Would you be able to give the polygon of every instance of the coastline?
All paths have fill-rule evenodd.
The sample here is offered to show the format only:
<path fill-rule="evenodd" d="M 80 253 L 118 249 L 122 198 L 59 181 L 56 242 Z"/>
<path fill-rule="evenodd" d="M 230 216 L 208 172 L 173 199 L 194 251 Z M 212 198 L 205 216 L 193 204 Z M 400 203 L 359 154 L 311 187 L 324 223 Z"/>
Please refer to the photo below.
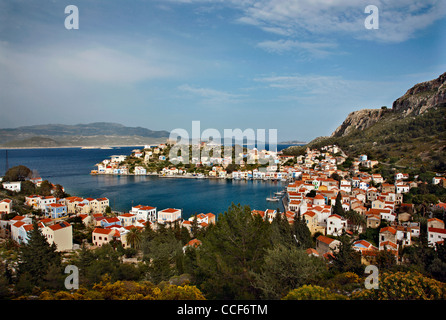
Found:
<path fill-rule="evenodd" d="M 0 150 L 4 150 L 23 149 L 62 149 L 67 148 L 92 150 L 90 149 L 109 149 L 125 147 L 143 147 L 143 145 L 105 145 L 103 146 L 59 146 L 49 147 L 51 146 L 43 147 L 4 147 L 0 146 Z"/>
<path fill-rule="evenodd" d="M 90 173 L 90 175 L 95 176 L 118 176 L 116 177 L 123 176 L 153 176 L 161 178 L 168 178 L 191 179 L 208 179 L 223 180 L 246 181 L 251 181 L 249 180 L 258 181 L 262 181 L 275 182 L 279 181 L 282 182 L 286 182 L 293 181 L 293 179 L 284 179 L 286 180 L 278 179 L 264 178 L 260 179 L 256 178 L 249 178 L 245 179 L 245 178 L 219 177 L 207 176 L 203 175 L 203 176 L 180 175 L 165 175 L 158 173 L 135 174 L 133 173 L 124 174 L 102 173 Z"/>

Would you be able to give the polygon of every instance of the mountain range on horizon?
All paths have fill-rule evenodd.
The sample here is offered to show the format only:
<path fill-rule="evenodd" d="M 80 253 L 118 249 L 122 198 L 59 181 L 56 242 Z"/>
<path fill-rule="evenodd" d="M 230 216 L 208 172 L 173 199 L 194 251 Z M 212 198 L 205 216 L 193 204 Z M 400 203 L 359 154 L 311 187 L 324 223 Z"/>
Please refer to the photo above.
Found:
<path fill-rule="evenodd" d="M 156 131 L 141 127 L 128 127 L 118 123 L 102 122 L 95 122 L 87 124 L 68 125 L 60 124 L 53 124 L 24 126 L 13 128 L 0 129 L 0 147 L 66 147 L 101 146 L 140 145 L 163 142 L 169 137 L 170 132 L 162 130 Z"/>

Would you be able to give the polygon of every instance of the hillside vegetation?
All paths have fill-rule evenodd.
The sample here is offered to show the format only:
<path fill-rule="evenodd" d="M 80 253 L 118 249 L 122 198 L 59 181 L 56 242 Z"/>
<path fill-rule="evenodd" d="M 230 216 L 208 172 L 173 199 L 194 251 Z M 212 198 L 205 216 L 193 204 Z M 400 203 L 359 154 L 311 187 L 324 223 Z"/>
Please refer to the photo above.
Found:
<path fill-rule="evenodd" d="M 446 143 L 446 111 L 446 72 L 436 79 L 417 84 L 410 89 L 393 103 L 392 110 L 385 107 L 378 109 L 364 109 L 350 113 L 343 123 L 336 129 L 330 137 L 318 137 L 302 148 L 294 146 L 284 150 L 284 154 L 303 155 L 307 147 L 316 148 L 326 145 L 335 144 L 339 146 L 352 157 L 356 157 L 362 154 L 367 154 L 370 159 L 378 160 L 382 163 L 400 168 L 423 168 L 431 171 L 442 172 L 446 171 L 445 155 Z"/>

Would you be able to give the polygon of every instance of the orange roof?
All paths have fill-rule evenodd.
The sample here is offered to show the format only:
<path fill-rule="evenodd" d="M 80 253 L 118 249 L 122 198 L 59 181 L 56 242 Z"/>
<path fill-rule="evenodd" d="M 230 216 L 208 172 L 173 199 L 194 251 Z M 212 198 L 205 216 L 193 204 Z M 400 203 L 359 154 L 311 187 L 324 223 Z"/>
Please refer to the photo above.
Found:
<path fill-rule="evenodd" d="M 397 244 L 394 243 L 390 241 L 385 241 L 381 243 L 380 242 L 380 247 L 383 246 L 388 246 L 392 247 L 396 249 L 397 248 Z"/>
<path fill-rule="evenodd" d="M 189 241 L 187 245 L 188 246 L 199 247 L 197 246 L 201 245 L 201 241 L 197 239 L 193 239 Z"/>
<path fill-rule="evenodd" d="M 396 234 L 396 229 L 392 227 L 385 227 L 381 229 L 380 228 L 380 233 L 388 231 L 393 234 Z"/>
<path fill-rule="evenodd" d="M 133 217 L 136 215 L 134 214 L 129 213 L 125 213 L 123 214 L 122 214 L 118 217 Z"/>
<path fill-rule="evenodd" d="M 93 233 L 106 234 L 108 235 L 112 230 L 105 229 L 101 228 L 95 228 L 93 231 Z"/>
<path fill-rule="evenodd" d="M 19 221 L 25 218 L 24 216 L 18 215 L 14 217 L 10 220 L 15 220 Z"/>
<path fill-rule="evenodd" d="M 313 198 L 316 199 L 324 199 L 324 197 L 322 195 L 318 194 Z"/>
<path fill-rule="evenodd" d="M 66 206 L 61 204 L 55 203 L 53 203 L 48 206 L 53 207 L 64 207 Z"/>
<path fill-rule="evenodd" d="M 327 236 L 320 235 L 317 239 L 317 240 L 322 242 L 326 244 L 331 244 L 334 240 L 334 239 L 326 237 Z"/>
<path fill-rule="evenodd" d="M 72 226 L 67 222 L 65 221 L 63 222 L 57 223 L 51 226 L 48 227 L 54 231 L 58 230 L 68 227 Z"/>
<path fill-rule="evenodd" d="M 445 234 L 446 234 L 446 229 L 436 228 L 431 228 L 433 227 L 429 228 L 428 227 L 428 232 L 440 233 Z"/>
<path fill-rule="evenodd" d="M 311 217 L 313 217 L 317 214 L 315 212 L 310 210 L 311 211 L 307 211 L 303 214 L 306 215 L 307 215 Z"/>
<path fill-rule="evenodd" d="M 436 218 L 432 218 L 428 219 L 428 222 L 433 222 L 434 221 L 444 223 L 443 220 Z"/>
<path fill-rule="evenodd" d="M 319 256 L 318 252 L 314 249 L 313 248 L 309 248 L 305 251 L 309 254 L 315 254 L 313 255 Z"/>
<path fill-rule="evenodd" d="M 258 214 L 262 217 L 264 217 L 265 213 L 265 211 L 257 210 L 252 210 L 252 212 L 251 212 L 253 215 Z"/>
<path fill-rule="evenodd" d="M 26 224 L 26 223 L 22 221 L 19 221 L 15 223 L 14 222 L 13 226 L 19 228 L 24 225 Z"/>
<path fill-rule="evenodd" d="M 163 210 L 160 212 L 170 213 L 174 213 L 180 210 L 178 209 L 168 208 Z"/>

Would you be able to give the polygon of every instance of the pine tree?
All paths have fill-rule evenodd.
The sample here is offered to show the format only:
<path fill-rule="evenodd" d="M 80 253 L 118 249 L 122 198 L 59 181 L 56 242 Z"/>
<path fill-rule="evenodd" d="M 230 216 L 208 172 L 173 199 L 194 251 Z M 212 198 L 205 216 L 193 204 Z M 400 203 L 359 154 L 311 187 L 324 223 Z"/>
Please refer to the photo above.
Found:
<path fill-rule="evenodd" d="M 210 298 L 223 299 L 252 299 L 259 296 L 259 290 L 253 287 L 254 275 L 260 270 L 266 250 L 271 248 L 270 223 L 263 221 L 259 215 L 252 216 L 250 207 L 232 204 L 226 212 L 219 215 L 218 221 L 202 240 L 202 244 L 197 251 L 197 260 L 198 268 L 195 277 Z"/>
<path fill-rule="evenodd" d="M 61 271 L 61 259 L 60 255 L 56 250 L 56 246 L 54 243 L 50 245 L 43 234 L 35 221 L 33 222 L 33 229 L 29 233 L 28 242 L 21 247 L 20 254 L 20 262 L 18 268 L 18 274 L 19 276 L 26 273 L 29 274 L 31 280 L 31 284 L 36 285 L 43 285 L 49 269 L 55 271 L 58 267 Z M 49 267 L 52 265 L 51 269 Z"/>
<path fill-rule="evenodd" d="M 341 215 L 339 216 L 344 216 L 345 212 L 342 206 L 342 196 L 341 192 L 338 192 L 336 199 L 335 205 L 333 209 L 333 213 L 336 214 Z"/>
<path fill-rule="evenodd" d="M 297 242 L 297 246 L 300 248 L 306 249 L 312 247 L 313 243 L 312 239 L 311 232 L 305 222 L 304 218 L 299 215 L 296 215 L 294 219 L 293 227 L 292 228 L 294 240 Z"/>

